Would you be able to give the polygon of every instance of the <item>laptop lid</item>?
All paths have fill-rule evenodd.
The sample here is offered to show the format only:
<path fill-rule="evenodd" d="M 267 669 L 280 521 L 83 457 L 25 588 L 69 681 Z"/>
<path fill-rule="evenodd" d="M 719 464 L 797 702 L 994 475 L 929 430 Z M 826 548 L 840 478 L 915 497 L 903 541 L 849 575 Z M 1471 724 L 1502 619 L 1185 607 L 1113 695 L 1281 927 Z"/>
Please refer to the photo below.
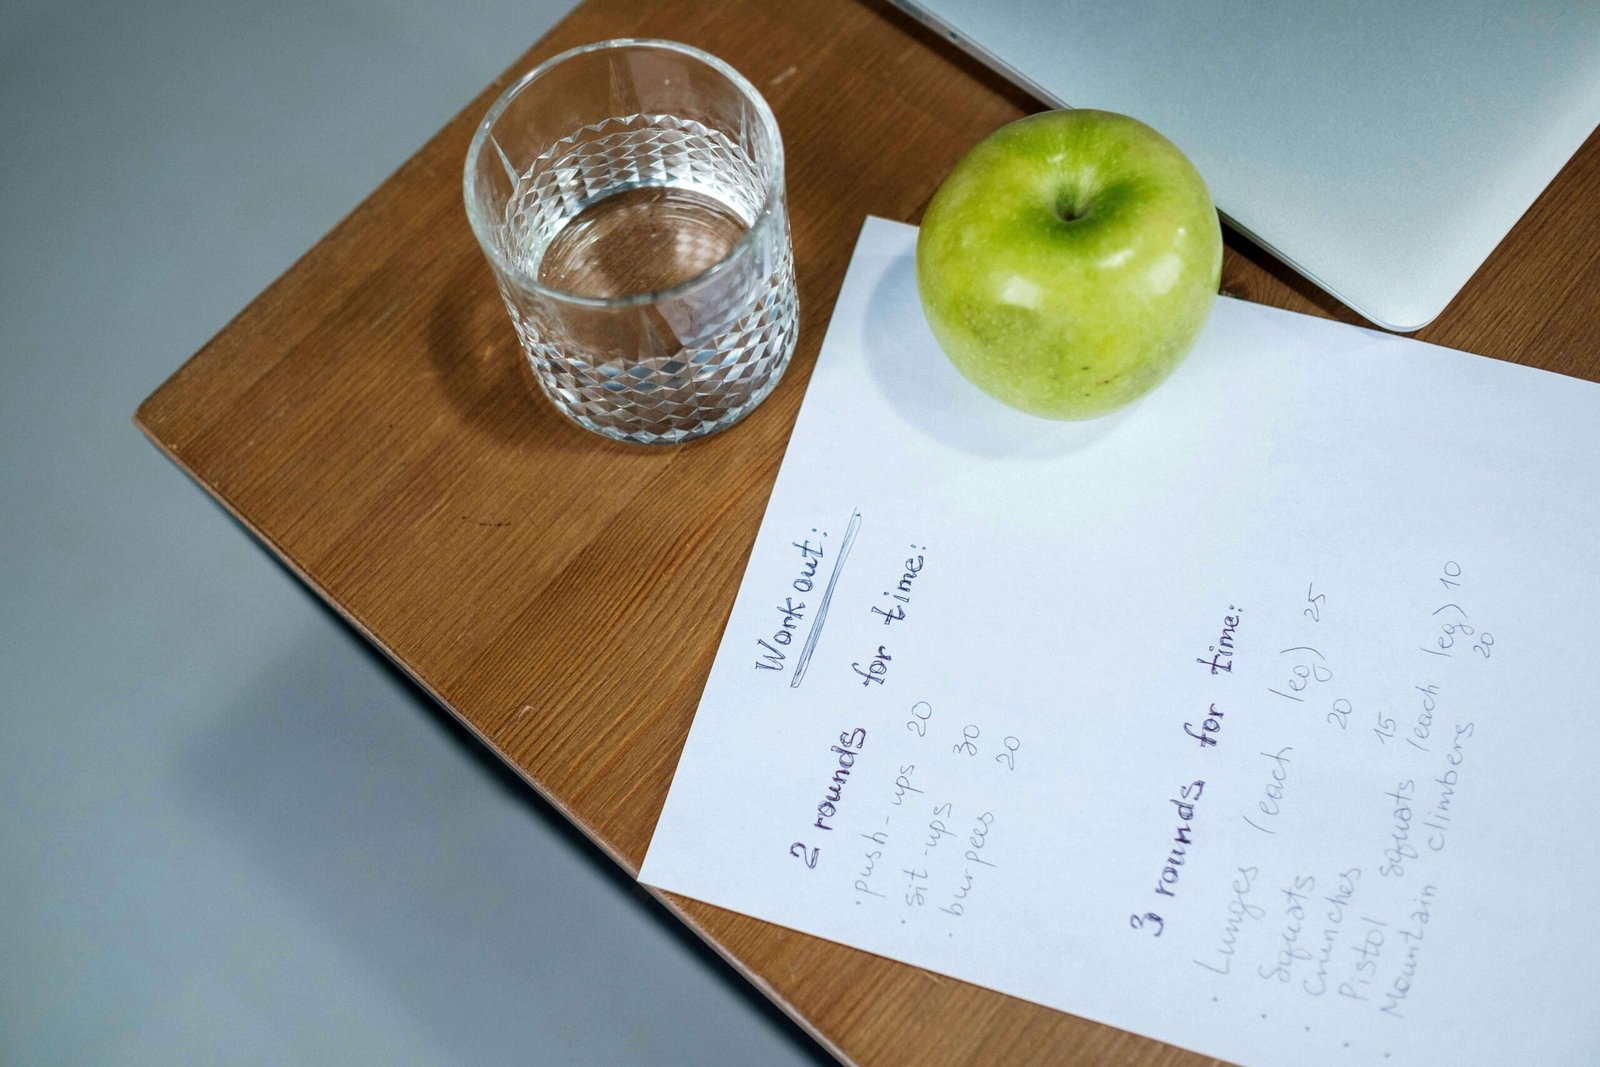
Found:
<path fill-rule="evenodd" d="M 1312 2 L 1286 0 L 898 0 L 903 7 L 1035 94 L 1056 104 L 1119 111 L 1139 118 L 1166 134 L 1195 162 L 1228 222 L 1371 321 L 1394 331 L 1413 331 L 1429 323 L 1455 295 L 1600 121 L 1600 4 L 1590 0 Z"/>

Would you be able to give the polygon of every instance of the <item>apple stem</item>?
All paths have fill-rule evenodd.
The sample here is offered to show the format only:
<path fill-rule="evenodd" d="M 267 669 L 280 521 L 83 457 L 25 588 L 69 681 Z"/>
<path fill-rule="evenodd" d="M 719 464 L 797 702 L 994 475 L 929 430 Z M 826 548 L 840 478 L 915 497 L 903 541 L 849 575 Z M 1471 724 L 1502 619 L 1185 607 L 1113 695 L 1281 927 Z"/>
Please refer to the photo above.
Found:
<path fill-rule="evenodd" d="M 1088 214 L 1087 208 L 1082 206 L 1078 203 L 1077 197 L 1067 192 L 1062 192 L 1057 198 L 1054 207 L 1055 213 L 1060 220 L 1067 223 L 1078 221 Z"/>

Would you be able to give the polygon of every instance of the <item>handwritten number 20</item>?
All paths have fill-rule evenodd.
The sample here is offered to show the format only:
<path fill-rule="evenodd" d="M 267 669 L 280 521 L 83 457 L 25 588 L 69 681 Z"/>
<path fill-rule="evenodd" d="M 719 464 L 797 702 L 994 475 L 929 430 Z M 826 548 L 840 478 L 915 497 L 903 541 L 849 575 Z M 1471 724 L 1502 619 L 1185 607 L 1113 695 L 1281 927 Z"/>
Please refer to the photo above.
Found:
<path fill-rule="evenodd" d="M 1020 748 L 1020 740 L 1013 736 L 1004 737 L 1003 743 L 1006 750 L 995 757 L 995 761 L 1001 763 L 1010 770 L 1015 770 L 1015 754 Z"/>
<path fill-rule="evenodd" d="M 809 869 L 816 869 L 820 849 L 816 847 L 809 848 L 809 855 L 803 842 L 796 841 L 789 847 L 789 854 L 803 861 Z"/>
<path fill-rule="evenodd" d="M 931 719 L 933 712 L 931 705 L 925 701 L 918 701 L 911 709 L 912 719 L 908 720 L 906 724 L 907 729 L 913 732 L 919 737 L 925 737 L 927 730 L 927 721 Z"/>

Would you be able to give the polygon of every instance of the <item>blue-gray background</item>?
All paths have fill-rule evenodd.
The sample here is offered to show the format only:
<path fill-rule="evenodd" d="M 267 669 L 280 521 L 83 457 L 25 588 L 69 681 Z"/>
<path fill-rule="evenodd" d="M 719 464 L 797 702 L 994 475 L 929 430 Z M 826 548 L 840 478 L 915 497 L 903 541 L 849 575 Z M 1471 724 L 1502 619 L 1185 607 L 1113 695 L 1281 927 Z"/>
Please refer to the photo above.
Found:
<path fill-rule="evenodd" d="M 325 0 L 261 4 L 235 0 L 0 0 L 0 1063 L 813 1063 L 819 1055 L 395 673 L 147 443 L 129 422 L 136 404 L 564 13 L 564 0 Z"/>

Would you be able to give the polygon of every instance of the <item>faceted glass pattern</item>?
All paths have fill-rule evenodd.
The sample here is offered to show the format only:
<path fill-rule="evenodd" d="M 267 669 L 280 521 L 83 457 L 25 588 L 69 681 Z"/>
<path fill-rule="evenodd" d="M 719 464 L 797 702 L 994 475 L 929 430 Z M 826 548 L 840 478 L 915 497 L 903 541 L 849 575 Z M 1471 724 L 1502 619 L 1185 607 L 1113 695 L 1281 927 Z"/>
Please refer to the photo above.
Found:
<path fill-rule="evenodd" d="M 469 153 L 466 181 L 468 211 L 538 383 L 556 408 L 584 427 L 614 439 L 649 444 L 682 442 L 737 423 L 767 396 L 785 371 L 797 337 L 797 314 L 791 245 L 782 185 L 782 147 L 769 111 L 749 83 L 714 58 L 668 42 L 617 42 L 578 50 L 541 67 L 507 92 L 489 113 Z M 620 101 L 661 108 L 605 114 Z"/>

